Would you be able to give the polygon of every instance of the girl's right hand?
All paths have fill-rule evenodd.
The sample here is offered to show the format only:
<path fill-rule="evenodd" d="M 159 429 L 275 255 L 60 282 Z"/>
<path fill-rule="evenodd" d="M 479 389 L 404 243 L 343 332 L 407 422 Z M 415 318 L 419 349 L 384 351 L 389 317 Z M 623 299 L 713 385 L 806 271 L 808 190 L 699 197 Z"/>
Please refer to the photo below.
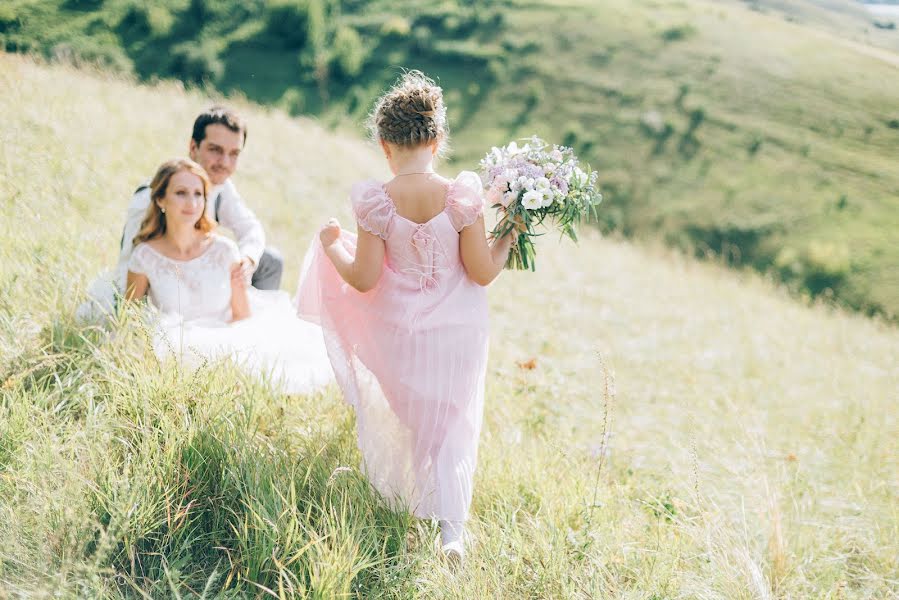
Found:
<path fill-rule="evenodd" d="M 331 218 L 322 228 L 319 235 L 322 244 L 326 248 L 334 244 L 340 238 L 341 228 L 337 218 Z"/>

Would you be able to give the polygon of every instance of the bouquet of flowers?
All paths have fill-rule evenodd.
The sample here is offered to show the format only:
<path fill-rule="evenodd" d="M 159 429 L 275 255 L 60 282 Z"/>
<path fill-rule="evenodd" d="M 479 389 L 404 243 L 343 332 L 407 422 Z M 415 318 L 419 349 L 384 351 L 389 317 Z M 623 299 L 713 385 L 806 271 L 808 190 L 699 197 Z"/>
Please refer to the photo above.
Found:
<path fill-rule="evenodd" d="M 597 174 L 588 167 L 582 170 L 572 148 L 548 144 L 534 135 L 521 147 L 514 141 L 502 148 L 493 148 L 480 163 L 482 181 L 487 191 L 487 201 L 503 215 L 492 232 L 493 237 L 501 237 L 516 228 L 519 232 L 517 244 L 510 253 L 506 268 L 535 270 L 535 250 L 532 237 L 536 237 L 535 228 L 548 218 L 563 234 L 577 242 L 576 226 L 585 218 L 596 214 L 596 207 L 602 198 L 597 188 Z"/>

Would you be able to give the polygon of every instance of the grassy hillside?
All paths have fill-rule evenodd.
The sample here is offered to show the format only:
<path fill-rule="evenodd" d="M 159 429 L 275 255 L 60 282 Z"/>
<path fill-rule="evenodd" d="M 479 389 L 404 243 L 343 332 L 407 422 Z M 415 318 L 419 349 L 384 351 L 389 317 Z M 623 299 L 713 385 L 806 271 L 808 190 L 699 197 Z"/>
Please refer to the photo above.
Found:
<path fill-rule="evenodd" d="M 868 9 L 863 2 L 856 0 L 735 0 L 743 3 L 753 10 L 764 12 L 768 11 L 795 23 L 812 26 L 844 39 L 866 45 L 885 48 L 894 52 L 899 51 L 899 24 L 896 17 L 878 14 Z M 896 2 L 888 1 L 880 4 L 896 4 Z"/>
<path fill-rule="evenodd" d="M 284 397 L 217 364 L 191 376 L 154 361 L 137 315 L 128 314 L 109 331 L 78 327 L 71 318 L 84 286 L 96 271 L 112 262 L 128 193 L 159 161 L 183 151 L 186 128 L 207 99 L 169 84 L 138 88 L 129 82 L 0 55 L 0 200 L 0 597 L 159 597 L 558 598 L 868 599 L 896 596 L 899 546 L 896 392 L 899 387 L 899 332 L 881 323 L 819 306 L 801 306 L 754 274 L 738 274 L 667 251 L 586 235 L 579 247 L 542 238 L 538 273 L 505 273 L 490 291 L 493 330 L 487 401 L 471 528 L 476 538 L 469 564 L 457 575 L 447 570 L 434 553 L 432 526 L 390 513 L 363 483 L 351 417 L 335 389 L 317 397 Z M 383 165 L 369 147 L 277 112 L 241 103 L 252 128 L 237 183 L 288 258 L 291 282 L 316 225 L 333 212 L 347 220 L 346 194 L 354 178 L 383 175 Z"/>
<path fill-rule="evenodd" d="M 754 1 L 505 0 L 484 5 L 458 0 L 430 4 L 409 0 L 267 0 L 259 2 L 168 0 L 148 4 L 119 0 L 12 0 L 0 7 L 0 36 L 8 51 L 38 51 L 67 61 L 83 57 L 150 79 L 159 76 L 208 83 L 223 91 L 238 90 L 257 102 L 277 105 L 294 114 L 311 114 L 334 126 L 362 121 L 373 100 L 401 67 L 419 67 L 438 77 L 447 89 L 458 165 L 471 167 L 490 146 L 535 133 L 572 145 L 601 172 L 606 191 L 602 227 L 634 236 L 660 238 L 674 245 L 768 273 L 804 295 L 831 297 L 851 308 L 895 317 L 899 311 L 899 252 L 893 238 L 899 223 L 899 172 L 894 155 L 899 143 L 897 48 L 899 31 L 875 28 L 866 18 L 863 7 L 849 0 Z"/>

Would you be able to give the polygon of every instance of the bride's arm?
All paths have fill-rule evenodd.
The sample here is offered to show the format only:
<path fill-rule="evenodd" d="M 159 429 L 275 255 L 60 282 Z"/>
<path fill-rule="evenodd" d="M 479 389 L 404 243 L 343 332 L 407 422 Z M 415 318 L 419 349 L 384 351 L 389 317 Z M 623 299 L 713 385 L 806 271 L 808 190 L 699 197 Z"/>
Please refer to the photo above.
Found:
<path fill-rule="evenodd" d="M 128 271 L 127 276 L 126 291 L 125 296 L 126 300 L 140 300 L 145 296 L 149 288 L 149 282 L 147 277 L 145 274 Z"/>
<path fill-rule="evenodd" d="M 342 278 L 350 285 L 359 291 L 364 293 L 374 288 L 380 278 L 385 254 L 385 245 L 382 239 L 359 226 L 357 236 L 357 245 L 355 257 L 339 242 L 340 227 L 336 220 L 332 219 L 321 231 L 320 236 L 325 253 L 331 261 Z"/>
<path fill-rule="evenodd" d="M 251 315 L 250 311 L 246 283 L 240 261 L 231 266 L 231 301 L 232 323 L 247 318 Z"/>

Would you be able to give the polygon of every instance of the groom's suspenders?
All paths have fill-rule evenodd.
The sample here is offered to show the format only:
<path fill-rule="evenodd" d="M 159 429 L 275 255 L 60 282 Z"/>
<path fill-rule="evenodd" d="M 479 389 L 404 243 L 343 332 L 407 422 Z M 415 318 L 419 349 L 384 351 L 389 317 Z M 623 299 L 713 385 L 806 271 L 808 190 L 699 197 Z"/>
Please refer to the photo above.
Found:
<path fill-rule="evenodd" d="M 219 213 L 222 200 L 222 194 L 220 191 L 214 202 L 214 219 L 217 224 L 219 221 Z M 136 189 L 132 195 L 136 195 L 144 190 L 148 189 L 150 187 L 149 180 Z M 120 248 L 124 247 L 125 230 L 123 229 L 120 241 Z"/>

